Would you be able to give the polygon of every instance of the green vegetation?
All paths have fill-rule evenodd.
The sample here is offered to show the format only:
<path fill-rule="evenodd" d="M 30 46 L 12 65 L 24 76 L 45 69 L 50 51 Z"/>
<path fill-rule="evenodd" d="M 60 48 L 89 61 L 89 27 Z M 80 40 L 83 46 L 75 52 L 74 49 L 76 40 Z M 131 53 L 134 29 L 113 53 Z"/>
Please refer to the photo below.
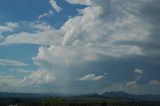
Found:
<path fill-rule="evenodd" d="M 42 106 L 69 106 L 68 102 L 65 100 L 61 98 L 55 97 L 50 97 L 45 100 L 41 101 Z"/>
<path fill-rule="evenodd" d="M 152 102 L 138 101 L 127 99 L 122 99 L 108 98 L 104 98 L 82 97 L 50 97 L 46 98 L 0 98 L 0 106 L 160 106 L 160 102 Z"/>

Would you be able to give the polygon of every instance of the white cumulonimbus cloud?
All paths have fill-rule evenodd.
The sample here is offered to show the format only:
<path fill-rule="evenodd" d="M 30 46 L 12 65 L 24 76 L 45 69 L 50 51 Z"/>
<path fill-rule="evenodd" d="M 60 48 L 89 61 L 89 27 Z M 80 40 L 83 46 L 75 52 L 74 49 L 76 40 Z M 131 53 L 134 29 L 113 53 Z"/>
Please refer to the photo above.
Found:
<path fill-rule="evenodd" d="M 151 13 L 154 10 L 160 10 L 158 3 L 155 3 L 159 0 L 133 0 L 135 1 L 127 0 L 65 0 L 71 4 L 83 4 L 88 5 L 84 8 L 79 10 L 79 14 L 69 19 L 58 29 L 54 28 L 47 24 L 32 24 L 32 28 L 36 29 L 35 33 L 29 32 L 22 32 L 10 35 L 5 38 L 2 44 L 36 44 L 41 45 L 37 54 L 33 59 L 34 63 L 39 66 L 40 69 L 35 73 L 31 73 L 31 75 L 25 77 L 24 83 L 34 82 L 32 85 L 40 84 L 40 82 L 45 83 L 55 83 L 59 86 L 64 87 L 63 81 L 70 81 L 68 73 L 71 67 L 76 66 L 83 66 L 87 68 L 94 67 L 95 63 L 113 58 L 120 59 L 125 58 L 142 57 L 140 56 L 153 57 L 159 54 L 159 49 L 152 47 L 155 45 L 159 45 L 157 38 L 159 39 L 157 30 L 153 29 L 160 29 L 158 16 Z M 89 74 L 79 79 L 84 80 L 99 80 L 103 78 L 103 76 L 97 76 L 94 74 Z M 61 9 L 54 0 L 50 0 L 52 7 L 59 13 Z M 143 74 L 143 70 L 139 69 L 135 69 L 134 71 L 138 76 L 136 80 L 140 80 Z M 133 80 L 126 85 L 132 85 L 138 82 Z M 50 79 L 47 73 L 51 73 L 54 79 Z M 45 14 L 38 18 L 42 18 L 44 16 L 48 16 L 48 14 Z M 42 76 L 48 76 L 43 78 L 45 79 L 41 79 Z"/>

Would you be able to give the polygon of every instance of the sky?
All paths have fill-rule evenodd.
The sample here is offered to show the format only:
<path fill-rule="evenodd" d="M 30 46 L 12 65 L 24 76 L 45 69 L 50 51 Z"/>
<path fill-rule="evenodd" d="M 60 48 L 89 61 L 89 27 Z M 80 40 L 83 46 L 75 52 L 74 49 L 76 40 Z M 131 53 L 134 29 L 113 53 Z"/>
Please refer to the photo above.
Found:
<path fill-rule="evenodd" d="M 160 94 L 160 41 L 160 1 L 158 0 L 0 0 L 0 92 L 11 92 L 34 93 L 72 94 L 85 94 L 94 93 L 115 92 L 120 91 L 135 94 Z"/>

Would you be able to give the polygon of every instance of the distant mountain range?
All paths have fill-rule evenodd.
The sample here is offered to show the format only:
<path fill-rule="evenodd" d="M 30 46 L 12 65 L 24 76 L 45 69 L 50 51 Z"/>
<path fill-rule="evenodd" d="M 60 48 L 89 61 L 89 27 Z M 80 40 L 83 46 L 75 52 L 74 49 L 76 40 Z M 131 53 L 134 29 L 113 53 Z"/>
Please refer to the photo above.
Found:
<path fill-rule="evenodd" d="M 102 94 L 97 94 L 81 95 L 75 97 L 80 98 L 78 97 L 83 98 L 106 98 L 121 99 L 135 100 L 138 101 L 138 100 L 143 101 L 160 101 L 160 95 L 152 95 L 148 94 L 142 95 L 136 95 L 130 94 L 123 92 L 106 92 Z M 31 93 L 12 93 L 4 92 L 0 92 L 0 98 L 9 98 L 7 97 L 16 98 L 18 97 L 23 98 L 31 98 L 29 97 L 36 98 L 42 98 L 51 96 L 55 96 L 54 94 L 47 94 Z M 58 95 L 56 94 L 57 97 Z M 71 97 L 73 96 L 68 96 Z M 60 96 L 62 96 L 61 94 Z"/>
<path fill-rule="evenodd" d="M 82 95 L 78 97 L 82 97 L 95 98 L 108 98 L 112 99 L 110 98 L 115 99 L 123 99 L 126 100 L 124 99 L 128 100 L 143 101 L 160 101 L 160 95 L 154 95 L 150 94 L 138 95 L 129 94 L 124 92 L 106 92 L 102 94 L 96 94 Z"/>
<path fill-rule="evenodd" d="M 137 100 L 151 101 L 160 101 L 160 95 L 151 95 L 151 94 L 137 95 L 130 94 L 123 92 L 106 92 L 100 95 L 103 95 L 101 96 L 116 98 L 127 98 Z"/>

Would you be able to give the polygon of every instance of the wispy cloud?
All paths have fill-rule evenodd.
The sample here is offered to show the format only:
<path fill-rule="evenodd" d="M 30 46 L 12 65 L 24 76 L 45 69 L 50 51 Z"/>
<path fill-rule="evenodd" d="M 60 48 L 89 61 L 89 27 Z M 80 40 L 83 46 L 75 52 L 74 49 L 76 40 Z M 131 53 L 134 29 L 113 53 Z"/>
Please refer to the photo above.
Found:
<path fill-rule="evenodd" d="M 33 71 L 34 70 L 29 70 L 18 68 L 14 69 L 11 69 L 10 71 L 22 73 L 32 73 Z"/>
<path fill-rule="evenodd" d="M 84 4 L 85 5 L 89 3 L 89 0 L 65 0 L 68 2 L 72 4 Z"/>
<path fill-rule="evenodd" d="M 51 10 L 49 10 L 49 11 L 38 16 L 38 18 L 39 20 L 45 17 L 48 17 L 53 15 L 55 13 Z"/>
<path fill-rule="evenodd" d="M 10 66 L 19 67 L 23 66 L 27 66 L 30 65 L 19 61 L 5 59 L 0 59 L 0 65 L 5 66 Z"/>
<path fill-rule="evenodd" d="M 27 32 L 23 32 L 23 31 L 18 33 L 7 36 L 2 42 L 1 45 L 16 44 L 31 44 L 46 45 L 54 44 L 55 42 L 55 45 L 59 45 L 61 40 L 63 36 L 62 37 L 62 32 L 60 32 L 56 30 L 52 27 L 49 25 L 45 23 L 41 23 L 37 24 L 33 23 L 27 23 L 30 24 L 25 26 L 27 27 L 28 25 L 28 27 L 36 30 L 36 32 L 35 33 Z M 49 38 L 51 39 L 48 39 Z"/>
<path fill-rule="evenodd" d="M 0 25 L 0 33 L 7 32 L 11 32 L 12 31 L 20 25 L 17 23 L 8 22 L 3 25 Z"/>
<path fill-rule="evenodd" d="M 56 0 L 49 0 L 50 3 L 53 8 L 53 10 L 54 8 L 56 12 L 60 12 L 61 11 L 61 7 L 58 6 L 56 2 Z"/>
<path fill-rule="evenodd" d="M 5 37 L 1 35 L 0 36 L 0 43 L 3 42 L 3 41 Z"/>

